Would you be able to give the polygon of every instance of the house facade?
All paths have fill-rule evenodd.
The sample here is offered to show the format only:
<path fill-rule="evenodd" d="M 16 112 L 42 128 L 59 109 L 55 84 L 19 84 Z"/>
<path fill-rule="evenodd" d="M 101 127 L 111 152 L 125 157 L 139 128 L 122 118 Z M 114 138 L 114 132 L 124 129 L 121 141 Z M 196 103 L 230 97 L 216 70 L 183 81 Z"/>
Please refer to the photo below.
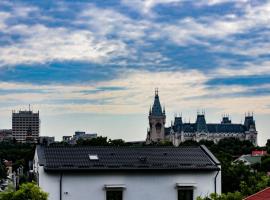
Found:
<path fill-rule="evenodd" d="M 219 162 L 205 146 L 193 147 L 183 147 L 179 148 L 173 147 L 95 147 L 87 146 L 83 147 L 73 146 L 60 147 L 54 146 L 37 146 L 33 168 L 36 175 L 39 186 L 45 191 L 49 193 L 49 200 L 68 200 L 75 199 L 86 200 L 90 199 L 101 200 L 143 200 L 156 199 L 154 200 L 174 199 L 195 200 L 197 196 L 205 196 L 215 192 L 221 194 L 221 170 Z"/>
<path fill-rule="evenodd" d="M 244 123 L 234 123 L 230 120 L 229 116 L 223 116 L 223 117 L 220 123 L 207 123 L 205 117 L 205 112 L 199 113 L 198 112 L 196 120 L 194 123 L 184 123 L 181 116 L 176 116 L 170 127 L 165 127 L 166 119 L 165 107 L 162 110 L 157 89 L 155 92 L 154 103 L 149 112 L 149 128 L 147 131 L 146 143 L 158 142 L 167 140 L 172 142 L 176 147 L 182 142 L 189 140 L 197 141 L 204 140 L 214 141 L 216 143 L 220 140 L 226 138 L 237 138 L 240 140 L 247 140 L 251 142 L 257 147 L 257 133 L 256 128 L 255 121 L 252 114 L 245 115 Z"/>

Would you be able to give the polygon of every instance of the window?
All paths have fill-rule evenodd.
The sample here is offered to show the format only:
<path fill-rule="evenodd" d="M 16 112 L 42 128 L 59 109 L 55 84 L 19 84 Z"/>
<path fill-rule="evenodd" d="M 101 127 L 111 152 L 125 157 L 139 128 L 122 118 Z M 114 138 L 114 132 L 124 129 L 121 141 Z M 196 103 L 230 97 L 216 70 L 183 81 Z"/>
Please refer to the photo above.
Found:
<path fill-rule="evenodd" d="M 121 190 L 107 190 L 106 193 L 106 200 L 122 200 L 123 198 L 122 199 L 123 195 L 123 191 Z"/>
<path fill-rule="evenodd" d="M 182 187 L 178 187 L 178 200 L 193 200 L 193 187 L 187 186 L 180 186 Z"/>
<path fill-rule="evenodd" d="M 106 200 L 123 200 L 123 190 L 125 189 L 125 185 L 119 184 L 115 184 L 111 185 L 105 185 L 104 188 L 106 191 Z"/>

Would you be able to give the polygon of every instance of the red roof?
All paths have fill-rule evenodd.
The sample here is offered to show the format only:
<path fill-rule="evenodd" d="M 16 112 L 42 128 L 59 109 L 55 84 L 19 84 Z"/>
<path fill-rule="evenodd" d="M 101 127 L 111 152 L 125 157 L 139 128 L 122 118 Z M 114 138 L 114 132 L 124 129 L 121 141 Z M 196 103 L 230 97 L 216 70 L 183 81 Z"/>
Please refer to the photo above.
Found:
<path fill-rule="evenodd" d="M 252 156 L 265 155 L 267 154 L 267 151 L 261 150 L 255 150 L 253 151 L 252 152 Z"/>
<path fill-rule="evenodd" d="M 266 188 L 252 195 L 245 198 L 244 200 L 270 200 L 270 187 L 269 187 L 267 188 Z"/>

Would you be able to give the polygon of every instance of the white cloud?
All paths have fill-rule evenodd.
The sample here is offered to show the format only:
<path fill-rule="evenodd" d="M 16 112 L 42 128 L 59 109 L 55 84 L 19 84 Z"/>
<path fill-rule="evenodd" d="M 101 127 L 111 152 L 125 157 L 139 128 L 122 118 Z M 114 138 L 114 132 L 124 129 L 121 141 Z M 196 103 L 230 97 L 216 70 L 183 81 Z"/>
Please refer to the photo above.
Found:
<path fill-rule="evenodd" d="M 28 64 L 50 62 L 60 60 L 82 60 L 96 63 L 105 62 L 109 60 L 115 56 L 126 55 L 127 52 L 125 44 L 120 41 L 115 40 L 99 40 L 90 32 L 81 30 L 75 31 L 71 31 L 64 28 L 51 28 L 41 25 L 35 25 L 31 26 L 23 25 L 17 25 L 9 28 L 6 32 L 20 32 L 26 38 L 19 42 L 15 43 L 9 46 L 4 46 L 0 47 L 1 54 L 0 55 L 0 65 L 14 65 L 22 63 Z"/>
<path fill-rule="evenodd" d="M 253 90 L 260 89 L 269 89 L 270 85 L 263 85 L 259 87 L 231 86 L 217 86 L 213 89 L 206 86 L 205 84 L 211 77 L 195 70 L 168 72 L 153 72 L 134 70 L 121 71 L 119 77 L 113 80 L 98 82 L 91 85 L 48 85 L 38 86 L 29 84 L 9 83 L 1 82 L 0 87 L 11 90 L 13 89 L 25 91 L 18 93 L 1 94 L 0 99 L 0 110 L 5 111 L 22 108 L 30 103 L 45 114 L 55 115 L 61 113 L 89 113 L 112 114 L 137 114 L 146 113 L 153 102 L 153 92 L 154 88 L 159 87 L 161 102 L 166 108 L 169 112 L 180 112 L 184 110 L 194 111 L 198 108 L 213 109 L 217 110 L 221 113 L 233 113 L 242 114 L 248 110 L 253 110 L 257 113 L 270 113 L 269 103 L 270 95 L 252 96 L 247 97 L 240 95 Z M 100 87 L 119 87 L 125 89 L 113 90 L 99 90 Z M 36 93 L 34 92 L 30 93 L 30 89 L 41 91 Z M 7 106 L 7 102 L 12 103 L 12 106 Z M 218 91 L 218 98 L 216 98 L 216 91 Z"/>
<path fill-rule="evenodd" d="M 149 45 L 153 45 L 148 40 L 159 40 L 168 41 L 181 46 L 186 46 L 192 44 L 198 44 L 203 45 L 214 51 L 230 51 L 245 55 L 260 55 L 266 52 L 269 48 L 267 43 L 260 49 L 261 45 L 250 46 L 246 51 L 238 45 L 232 37 L 233 35 L 245 33 L 259 27 L 268 27 L 270 18 L 269 12 L 270 8 L 270 2 L 262 5 L 257 5 L 252 7 L 247 4 L 243 9 L 245 13 L 241 16 L 230 14 L 223 16 L 213 16 L 193 18 L 189 17 L 177 20 L 173 23 L 165 22 L 159 23 L 148 18 L 142 19 L 133 19 L 112 9 L 103 9 L 88 4 L 73 23 L 77 25 L 87 26 L 87 28 L 80 30 L 66 26 L 65 28 L 57 27 L 48 27 L 42 24 L 28 25 L 22 24 L 8 25 L 4 22 L 11 17 L 29 17 L 30 13 L 34 12 L 39 13 L 38 9 L 34 7 L 27 7 L 20 5 L 13 8 L 19 13 L 0 13 L 0 27 L 3 32 L 7 34 L 19 34 L 22 38 L 19 42 L 15 42 L 9 46 L 4 46 L 0 47 L 1 52 L 0 61 L 0 65 L 15 65 L 21 63 L 41 63 L 59 60 L 68 60 L 87 61 L 97 63 L 106 63 L 120 57 L 130 60 L 130 62 L 140 60 L 140 63 L 147 64 L 158 64 L 148 59 L 146 53 L 142 51 L 143 47 Z M 178 3 L 181 1 L 175 0 L 162 0 L 154 1 L 134 1 L 134 4 L 141 4 L 148 10 L 159 4 L 167 4 Z M 216 46 L 211 44 L 212 39 L 218 39 L 224 41 Z M 160 53 L 159 60 L 164 61 L 169 59 Z M 229 37 L 233 42 L 225 44 Z M 217 3 L 222 1 L 213 1 L 212 4 Z M 120 63 L 125 63 L 124 59 Z M 128 43 L 132 40 L 132 44 Z"/>
<path fill-rule="evenodd" d="M 153 10 L 151 9 L 158 5 L 167 4 L 173 4 L 182 2 L 184 0 L 131 0 L 133 1 L 127 0 L 122 0 L 122 3 L 127 6 L 140 12 L 143 14 L 149 15 L 151 16 L 155 15 L 151 12 Z"/>
<path fill-rule="evenodd" d="M 227 77 L 242 76 L 246 76 L 265 75 L 269 75 L 270 73 L 270 61 L 265 61 L 261 63 L 242 63 L 242 66 L 237 68 L 231 68 L 227 66 L 225 67 L 221 67 L 214 71 L 213 70 L 213 75 L 217 77 Z"/>

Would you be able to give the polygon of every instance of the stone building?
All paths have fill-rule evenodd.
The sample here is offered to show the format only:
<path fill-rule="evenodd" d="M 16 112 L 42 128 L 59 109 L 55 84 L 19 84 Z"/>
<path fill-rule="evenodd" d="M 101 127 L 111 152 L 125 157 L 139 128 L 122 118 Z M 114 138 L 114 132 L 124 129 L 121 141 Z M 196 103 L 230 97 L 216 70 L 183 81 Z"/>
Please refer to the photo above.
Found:
<path fill-rule="evenodd" d="M 201 140 L 208 140 L 213 141 L 216 143 L 221 139 L 234 137 L 243 140 L 247 140 L 251 141 L 255 145 L 257 145 L 257 134 L 255 122 L 252 113 L 245 116 L 244 124 L 240 123 L 232 123 L 228 116 L 223 116 L 223 117 L 220 123 L 207 123 L 206 121 L 204 112 L 202 113 L 198 113 L 195 123 L 184 123 L 181 116 L 176 116 L 173 123 L 169 127 L 165 127 L 166 116 L 165 113 L 165 109 L 162 110 L 159 98 L 158 92 L 156 89 L 155 94 L 154 105 L 150 108 L 149 117 L 149 128 L 147 132 L 147 136 L 146 141 L 147 143 L 163 141 L 171 141 L 174 145 L 178 146 L 182 142 L 189 140 L 197 141 L 198 142 Z"/>

